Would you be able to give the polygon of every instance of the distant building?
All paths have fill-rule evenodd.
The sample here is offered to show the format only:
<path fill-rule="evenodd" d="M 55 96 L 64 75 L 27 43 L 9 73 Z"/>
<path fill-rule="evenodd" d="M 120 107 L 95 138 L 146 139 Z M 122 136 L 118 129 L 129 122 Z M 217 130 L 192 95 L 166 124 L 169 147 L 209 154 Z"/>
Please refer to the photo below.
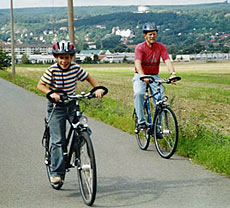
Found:
<path fill-rule="evenodd" d="M 106 29 L 106 25 L 94 25 L 91 27 L 102 29 Z"/>
<path fill-rule="evenodd" d="M 137 13 L 149 13 L 150 12 L 150 8 L 147 6 L 140 5 L 142 6 L 138 6 L 138 10 Z"/>
<path fill-rule="evenodd" d="M 112 34 L 121 36 L 122 37 L 131 38 L 135 37 L 135 33 L 131 30 L 130 29 L 124 30 L 120 30 L 120 28 L 118 27 L 113 27 L 112 30 Z"/>
<path fill-rule="evenodd" d="M 20 45 L 16 45 L 15 48 L 15 54 L 26 54 L 27 56 L 32 55 L 37 53 L 42 54 L 48 54 L 52 53 L 52 46 L 48 45 L 38 44 L 40 45 L 36 45 L 28 44 L 30 45 L 21 44 Z M 11 45 L 3 45 L 3 50 L 9 53 L 11 53 Z"/>
<path fill-rule="evenodd" d="M 101 59 L 101 62 L 104 63 L 122 63 L 126 61 L 129 62 L 133 63 L 134 61 L 134 55 L 135 57 L 134 53 L 116 53 L 112 54 L 105 54 L 104 58 Z"/>
<path fill-rule="evenodd" d="M 79 54 L 90 55 L 100 55 L 105 51 L 101 50 L 81 50 Z"/>

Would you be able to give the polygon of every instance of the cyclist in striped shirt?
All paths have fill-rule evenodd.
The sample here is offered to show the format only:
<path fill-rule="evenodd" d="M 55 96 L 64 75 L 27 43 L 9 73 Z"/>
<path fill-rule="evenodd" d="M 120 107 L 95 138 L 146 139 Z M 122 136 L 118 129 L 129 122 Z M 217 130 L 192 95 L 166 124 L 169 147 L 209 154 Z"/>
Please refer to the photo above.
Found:
<path fill-rule="evenodd" d="M 48 68 L 42 76 L 38 83 L 37 88 L 45 94 L 49 93 L 50 91 L 61 90 L 65 91 L 69 95 L 75 95 L 77 81 L 87 81 L 94 87 L 99 86 L 98 82 L 87 72 L 77 64 L 71 61 L 75 53 L 74 45 L 67 41 L 62 41 L 55 44 L 54 43 L 52 52 L 57 62 Z M 49 124 L 51 139 L 51 162 L 52 166 L 50 182 L 54 184 L 62 183 L 64 179 L 65 175 L 65 166 L 64 155 L 65 151 L 62 147 L 66 139 L 65 133 L 66 129 L 66 121 L 68 118 L 71 122 L 76 110 L 76 106 L 74 101 L 67 104 L 61 103 L 60 97 L 61 93 L 55 92 L 50 95 L 57 103 L 56 108 L 52 117 Z M 98 89 L 95 93 L 97 98 L 103 97 L 103 90 Z M 51 113 L 53 106 L 52 102 L 48 101 L 48 115 Z"/>

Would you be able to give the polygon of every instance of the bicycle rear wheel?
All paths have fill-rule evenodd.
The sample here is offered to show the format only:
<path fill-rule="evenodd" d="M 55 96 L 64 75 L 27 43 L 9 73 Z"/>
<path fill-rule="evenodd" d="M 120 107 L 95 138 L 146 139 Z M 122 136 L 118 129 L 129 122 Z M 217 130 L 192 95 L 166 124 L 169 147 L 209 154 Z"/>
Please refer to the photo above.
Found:
<path fill-rule="evenodd" d="M 82 197 L 85 203 L 86 204 L 90 206 L 94 203 L 96 196 L 97 179 L 96 170 L 96 164 L 94 151 L 92 143 L 89 134 L 86 132 L 82 132 L 78 137 L 78 146 L 80 146 L 80 150 L 79 153 L 80 155 L 78 159 L 77 169 L 78 173 L 78 178 L 80 186 L 80 190 L 82 195 Z"/>
<path fill-rule="evenodd" d="M 135 112 L 135 111 L 134 109 L 134 113 L 135 127 L 136 139 L 139 147 L 140 149 L 145 150 L 148 148 L 150 140 L 150 135 L 148 133 L 149 129 L 138 129 L 138 120 L 137 116 Z M 147 117 L 148 113 L 147 115 L 147 110 L 148 109 L 144 108 L 145 118 L 146 122 L 148 120 Z"/>
<path fill-rule="evenodd" d="M 55 184 L 51 184 L 50 178 L 51 176 L 51 156 L 50 151 L 51 153 L 51 148 L 50 139 L 49 128 L 47 127 L 44 133 L 43 140 L 43 145 L 45 148 L 45 163 L 48 179 L 50 183 L 50 184 L 54 189 L 58 190 L 62 187 L 63 183 Z"/>
<path fill-rule="evenodd" d="M 157 113 L 154 120 L 154 137 L 156 148 L 161 157 L 168 159 L 173 155 L 176 149 L 178 141 L 178 126 L 175 114 L 174 113 L 169 106 L 165 106 L 157 112 Z"/>

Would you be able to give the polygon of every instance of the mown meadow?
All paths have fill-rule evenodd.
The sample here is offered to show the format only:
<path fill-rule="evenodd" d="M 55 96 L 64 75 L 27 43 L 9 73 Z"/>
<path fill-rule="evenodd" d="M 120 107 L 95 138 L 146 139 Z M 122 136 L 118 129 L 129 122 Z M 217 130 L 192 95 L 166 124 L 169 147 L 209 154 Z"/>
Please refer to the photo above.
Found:
<path fill-rule="evenodd" d="M 189 62 L 187 63 L 174 63 L 177 75 L 182 77 L 182 80 L 175 85 L 165 85 L 166 94 L 169 98 L 169 102 L 176 114 L 180 128 L 180 134 L 177 154 L 189 158 L 196 163 L 204 165 L 206 168 L 230 177 L 230 81 L 230 62 L 202 63 Z M 81 65 L 85 69 L 97 79 L 100 84 L 106 86 L 109 90 L 109 94 L 102 99 L 90 101 L 90 105 L 86 105 L 85 114 L 95 118 L 129 133 L 134 134 L 134 122 L 132 118 L 133 106 L 133 102 L 132 79 L 135 67 L 131 64 L 98 64 L 96 65 Z M 0 76 L 40 95 L 36 88 L 36 85 L 40 77 L 47 67 L 39 65 L 18 65 L 16 68 L 16 78 L 12 79 L 9 71 L 0 71 Z M 78 91 L 87 91 L 91 89 L 87 82 L 78 83 Z M 161 64 L 160 75 L 163 78 L 168 77 L 168 73 L 164 64 Z"/>

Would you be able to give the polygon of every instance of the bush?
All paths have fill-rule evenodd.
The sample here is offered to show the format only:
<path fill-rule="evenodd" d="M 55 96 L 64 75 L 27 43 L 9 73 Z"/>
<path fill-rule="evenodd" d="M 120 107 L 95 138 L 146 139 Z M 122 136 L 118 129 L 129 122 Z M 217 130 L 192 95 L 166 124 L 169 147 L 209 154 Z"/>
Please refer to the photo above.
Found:
<path fill-rule="evenodd" d="M 11 64 L 11 58 L 8 53 L 4 52 L 1 46 L 0 48 L 0 70 L 2 70 L 10 66 Z"/>

